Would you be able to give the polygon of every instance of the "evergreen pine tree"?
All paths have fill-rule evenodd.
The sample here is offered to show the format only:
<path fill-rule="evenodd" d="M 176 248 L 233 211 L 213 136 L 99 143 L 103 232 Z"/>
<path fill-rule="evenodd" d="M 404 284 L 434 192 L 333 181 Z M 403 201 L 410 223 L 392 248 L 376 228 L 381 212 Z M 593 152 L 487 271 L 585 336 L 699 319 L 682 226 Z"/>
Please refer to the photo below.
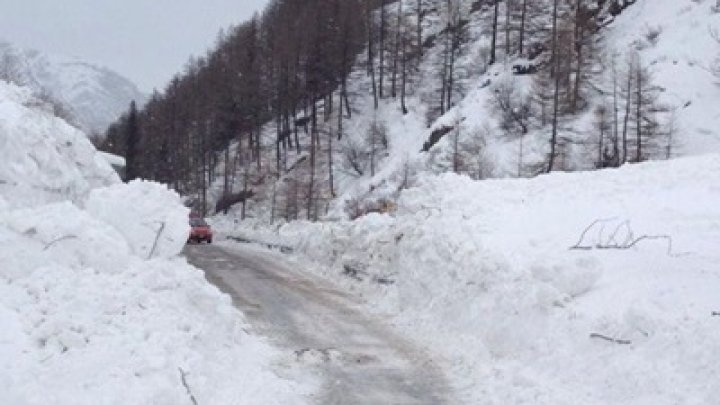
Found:
<path fill-rule="evenodd" d="M 139 131 L 136 102 L 133 100 L 130 105 L 125 131 L 126 147 L 125 155 L 126 163 L 125 181 L 130 181 L 136 179 L 139 175 L 137 154 L 138 150 L 139 136 Z"/>

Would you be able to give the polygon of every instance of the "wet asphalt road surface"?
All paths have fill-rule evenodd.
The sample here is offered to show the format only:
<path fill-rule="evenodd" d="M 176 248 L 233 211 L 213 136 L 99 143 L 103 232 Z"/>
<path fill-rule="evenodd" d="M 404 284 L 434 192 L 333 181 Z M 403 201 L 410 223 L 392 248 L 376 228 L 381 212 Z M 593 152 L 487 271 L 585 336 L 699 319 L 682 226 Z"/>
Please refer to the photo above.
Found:
<path fill-rule="evenodd" d="M 256 332 L 268 337 L 271 342 L 292 354 L 299 364 L 309 367 L 310 371 L 320 376 L 322 383 L 321 390 L 311 399 L 318 404 L 442 404 L 451 403 L 445 377 L 428 355 L 369 315 L 363 314 L 351 297 L 337 291 L 321 280 L 297 272 L 277 254 L 239 246 L 230 248 L 213 245 L 189 245 L 184 252 L 191 263 L 205 271 L 207 279 L 233 298 L 235 305 L 245 313 Z"/>

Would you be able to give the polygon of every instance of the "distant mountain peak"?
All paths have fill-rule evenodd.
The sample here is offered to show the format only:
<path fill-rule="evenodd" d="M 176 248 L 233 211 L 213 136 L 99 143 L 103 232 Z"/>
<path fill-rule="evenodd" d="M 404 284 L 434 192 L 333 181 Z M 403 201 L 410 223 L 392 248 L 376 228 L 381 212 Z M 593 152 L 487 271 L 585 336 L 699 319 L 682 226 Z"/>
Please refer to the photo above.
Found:
<path fill-rule="evenodd" d="M 0 39 L 0 79 L 31 88 L 34 92 L 48 96 L 58 103 L 72 116 L 71 120 L 88 134 L 100 134 L 125 111 L 132 100 L 142 105 L 147 98 L 132 81 L 107 68 L 93 64 L 75 57 L 52 55 L 31 49 L 23 49 Z"/>

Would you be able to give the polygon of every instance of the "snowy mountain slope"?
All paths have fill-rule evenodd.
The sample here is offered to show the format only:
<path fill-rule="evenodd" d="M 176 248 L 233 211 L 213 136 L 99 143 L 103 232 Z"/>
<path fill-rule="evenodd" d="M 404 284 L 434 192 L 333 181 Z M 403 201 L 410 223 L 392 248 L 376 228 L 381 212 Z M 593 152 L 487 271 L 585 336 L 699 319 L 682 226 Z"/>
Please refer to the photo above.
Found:
<path fill-rule="evenodd" d="M 713 69 L 720 54 L 720 45 L 714 37 L 720 28 L 720 16 L 713 1 L 638 0 L 613 19 L 600 31 L 598 48 L 602 55 L 588 94 L 589 105 L 576 116 L 564 118 L 561 123 L 559 137 L 567 144 L 560 152 L 558 166 L 561 170 L 592 170 L 596 161 L 598 136 L 596 112 L 599 106 L 611 106 L 613 63 L 620 77 L 626 69 L 631 54 L 638 52 L 640 64 L 647 68 L 654 87 L 659 90 L 657 119 L 662 128 L 656 139 L 657 150 L 648 155 L 650 160 L 720 151 L 720 117 L 714 105 L 720 98 L 720 87 Z M 467 40 L 457 60 L 457 105 L 442 116 L 429 122 L 426 129 L 416 125 L 409 129 L 402 121 L 418 119 L 411 115 L 402 120 L 392 114 L 398 110 L 397 100 L 382 105 L 379 113 L 368 111 L 359 114 L 361 120 L 374 116 L 382 118 L 389 110 L 393 118 L 387 119 L 390 149 L 387 158 L 379 162 L 378 176 L 369 182 L 363 179 L 353 186 L 344 189 L 338 209 L 348 201 L 367 194 L 369 187 L 378 190 L 377 199 L 396 189 L 397 181 L 409 165 L 411 172 L 431 171 L 436 173 L 451 171 L 456 158 L 462 172 L 474 178 L 523 177 L 535 174 L 541 169 L 549 151 L 550 128 L 529 120 L 529 133 L 521 136 L 506 133 L 502 126 L 502 114 L 498 109 L 497 97 L 510 87 L 515 99 L 532 99 L 535 75 L 515 75 L 512 68 L 526 61 L 513 59 L 490 66 L 484 73 L 481 67 L 488 48 L 488 16 L 477 12 L 470 15 L 467 27 Z M 428 50 L 420 66 L 409 108 L 423 113 L 437 102 L 437 65 L 442 57 L 442 48 L 437 46 Z M 430 139 L 433 132 L 443 128 L 454 128 L 428 153 L 416 154 L 417 145 Z M 430 18 L 425 29 L 428 35 L 438 32 L 440 26 Z M 348 136 L 362 139 L 367 131 L 366 126 Z M 363 80 L 361 94 L 369 94 L 369 81 Z M 455 145 L 459 145 L 460 153 L 455 157 Z M 401 159 L 395 150 L 403 150 Z"/>
<path fill-rule="evenodd" d="M 638 0 L 613 19 L 600 31 L 599 49 L 602 54 L 596 70 L 602 72 L 593 79 L 593 89 L 590 93 L 588 107 L 575 117 L 566 118 L 561 122 L 559 138 L 566 139 L 567 146 L 561 153 L 560 168 L 566 170 L 594 170 L 593 164 L 598 135 L 596 111 L 600 105 L 612 109 L 612 91 L 613 71 L 617 71 L 618 80 L 626 75 L 631 55 L 636 52 L 641 66 L 647 68 L 652 86 L 659 91 L 656 118 L 662 128 L 657 138 L 658 151 L 647 157 L 653 159 L 701 154 L 720 151 L 718 128 L 720 116 L 714 107 L 714 101 L 720 99 L 720 88 L 717 77 L 713 72 L 720 50 L 720 44 L 713 38 L 720 27 L 720 15 L 715 11 L 715 3 L 711 1 Z M 490 163 L 489 177 L 526 176 L 537 172 L 536 167 L 544 161 L 549 150 L 550 127 L 533 128 L 523 137 L 509 137 L 503 134 L 494 96 L 508 86 L 514 88 L 518 98 L 529 97 L 533 89 L 532 75 L 520 76 L 512 74 L 511 67 L 519 61 L 511 61 L 506 64 L 494 66 L 467 87 L 467 96 L 452 110 L 433 124 L 433 129 L 454 124 L 459 119 L 463 139 L 473 134 L 484 134 L 485 160 Z M 446 137 L 432 153 L 430 162 L 434 170 L 448 170 L 452 156 L 452 137 Z"/>
<path fill-rule="evenodd" d="M 4 73 L 10 81 L 30 88 L 37 93 L 47 93 L 69 110 L 81 128 L 88 133 L 101 133 L 125 111 L 132 100 L 141 104 L 148 98 L 131 81 L 110 70 L 73 58 L 44 54 L 37 51 L 20 49 L 8 43 L 0 42 L 0 71 Z"/>
<path fill-rule="evenodd" d="M 677 156 L 693 155 L 720 151 L 720 114 L 715 105 L 720 98 L 720 78 L 714 73 L 720 52 L 720 43 L 716 38 L 720 30 L 720 14 L 714 1 L 641 0 L 625 11 L 613 24 L 607 34 L 606 41 L 621 52 L 632 47 L 639 48 L 642 60 L 649 65 L 656 84 L 663 89 L 662 100 L 677 110 Z M 652 37 L 657 32 L 657 38 Z"/>
<path fill-rule="evenodd" d="M 201 403 L 243 404 L 304 403 L 304 396 L 312 387 L 300 387 L 279 378 L 270 367 L 278 352 L 249 331 L 243 316 L 233 308 L 231 299 L 206 282 L 203 273 L 178 256 L 187 239 L 187 211 L 177 194 L 158 184 L 140 181 L 124 185 L 83 133 L 54 116 L 48 105 L 30 96 L 31 91 L 0 81 L 0 390 L 3 403 L 18 405 L 45 404 L 168 404 L 191 403 L 191 396 Z"/>
<path fill-rule="evenodd" d="M 513 67 L 530 63 L 517 57 L 504 58 L 501 34 L 499 63 L 487 66 L 491 13 L 489 8 L 466 6 L 465 37 L 456 58 L 453 106 L 445 114 L 439 115 L 440 73 L 444 56 L 443 41 L 437 40 L 444 27 L 443 4 L 428 1 L 423 23 L 423 34 L 428 43 L 421 58 L 412 66 L 407 89 L 407 114 L 402 115 L 399 98 L 389 97 L 389 89 L 377 108 L 373 109 L 372 82 L 367 73 L 367 54 L 359 54 L 348 81 L 352 117 L 345 120 L 343 140 L 333 142 L 333 193 L 327 175 L 329 171 L 326 134 L 336 132 L 337 110 L 321 121 L 319 130 L 322 134 L 316 160 L 317 212 L 335 217 L 350 215 L 349 206 L 371 207 L 380 201 L 396 199 L 401 185 L 412 181 L 416 173 L 458 171 L 477 179 L 534 176 L 545 169 L 550 147 L 551 129 L 546 118 L 542 119 L 536 93 L 536 74 L 514 74 Z M 592 76 L 582 91 L 587 104 L 574 114 L 562 117 L 559 128 L 560 143 L 555 170 L 595 170 L 600 160 L 598 109 L 613 109 L 613 80 L 621 91 L 631 55 L 637 53 L 640 65 L 648 71 L 650 86 L 657 95 L 654 118 L 658 127 L 643 157 L 650 160 L 720 151 L 718 114 L 714 108 L 714 100 L 720 99 L 720 86 L 714 72 L 720 49 L 713 32 L 720 31 L 720 13 L 715 12 L 713 1 L 637 0 L 615 17 L 603 13 L 604 24 L 593 44 Z M 276 219 L 284 216 L 283 205 L 295 197 L 295 185 L 305 190 L 309 178 L 308 155 L 309 137 L 300 129 L 301 154 L 288 150 L 281 167 L 290 168 L 275 185 L 264 180 L 276 176 L 274 140 L 278 133 L 273 122 L 263 128 L 265 159 L 262 172 L 256 174 L 251 167 L 255 196 L 248 206 L 249 216 L 268 222 L 272 214 L 271 204 L 276 201 Z M 535 117 L 527 120 L 527 133 L 521 136 L 519 129 L 508 130 L 503 127 L 503 113 L 499 111 L 497 97 L 511 88 L 513 100 L 527 100 Z M 375 124 L 384 129 L 388 145 L 375 151 L 375 173 L 371 176 L 369 130 Z M 209 210 L 222 195 L 224 162 L 214 168 L 219 179 L 210 187 Z M 425 142 L 444 129 L 451 129 L 427 152 L 420 152 Z M 410 25 L 414 24 L 414 1 L 405 0 L 402 8 Z M 618 111 L 621 124 L 626 113 L 623 97 L 620 93 Z M 540 30 L 530 40 L 541 44 L 549 34 Z M 236 173 L 233 190 L 242 189 L 243 175 Z M 393 21 L 397 5 L 387 5 L 388 20 Z M 546 25 L 547 12 L 535 24 Z M 630 143 L 634 142 L 634 130 L 630 124 Z M 322 115 L 324 106 L 321 101 L 318 105 Z"/>

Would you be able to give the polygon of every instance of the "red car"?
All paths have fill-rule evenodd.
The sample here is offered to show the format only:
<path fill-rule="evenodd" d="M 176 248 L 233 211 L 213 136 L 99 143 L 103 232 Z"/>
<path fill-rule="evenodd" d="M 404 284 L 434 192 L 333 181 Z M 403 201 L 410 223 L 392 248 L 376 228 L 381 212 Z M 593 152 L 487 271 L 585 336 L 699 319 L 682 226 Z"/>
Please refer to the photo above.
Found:
<path fill-rule="evenodd" d="M 213 235 L 211 227 L 206 223 L 204 219 L 197 217 L 191 217 L 190 220 L 191 231 L 188 239 L 188 243 L 196 242 L 199 243 L 205 241 L 208 243 L 212 243 Z"/>

